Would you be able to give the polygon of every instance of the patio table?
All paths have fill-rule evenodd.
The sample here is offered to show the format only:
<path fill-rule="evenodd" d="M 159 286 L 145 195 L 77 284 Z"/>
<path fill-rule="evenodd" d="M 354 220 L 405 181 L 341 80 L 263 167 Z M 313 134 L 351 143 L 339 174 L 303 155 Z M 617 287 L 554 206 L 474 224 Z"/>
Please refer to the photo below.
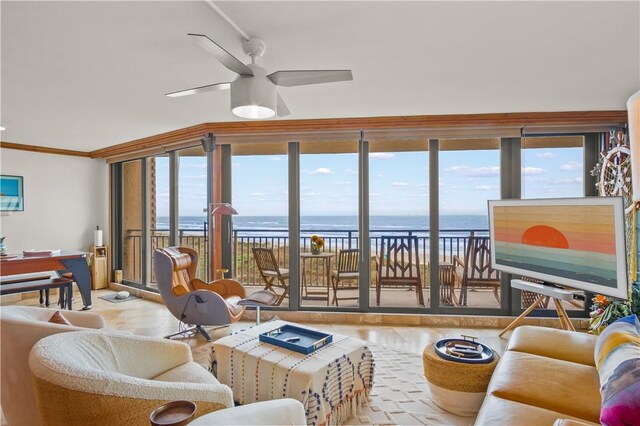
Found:
<path fill-rule="evenodd" d="M 315 254 L 308 252 L 304 252 L 300 255 L 302 266 L 301 270 L 303 289 L 302 299 L 309 300 L 327 300 L 327 306 L 329 306 L 330 283 L 331 275 L 331 261 L 335 254 L 331 253 L 323 253 Z M 322 261 L 325 272 L 325 278 L 326 290 L 316 290 L 310 291 L 308 288 L 306 264 L 311 262 L 315 259 Z"/>

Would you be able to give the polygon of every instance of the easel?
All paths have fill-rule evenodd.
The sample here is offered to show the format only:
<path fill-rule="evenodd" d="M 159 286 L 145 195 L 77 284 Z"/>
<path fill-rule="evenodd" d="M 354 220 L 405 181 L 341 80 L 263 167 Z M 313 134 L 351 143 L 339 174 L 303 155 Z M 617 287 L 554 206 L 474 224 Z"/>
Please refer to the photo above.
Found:
<path fill-rule="evenodd" d="M 511 280 L 511 287 L 536 293 L 540 296 L 519 316 L 503 330 L 499 334 L 500 338 L 507 332 L 511 330 L 524 320 L 524 318 L 528 315 L 545 300 L 552 298 L 556 307 L 561 328 L 565 330 L 575 331 L 566 311 L 562 305 L 562 301 L 572 301 L 575 292 L 543 284 L 534 283 L 516 279 Z"/>

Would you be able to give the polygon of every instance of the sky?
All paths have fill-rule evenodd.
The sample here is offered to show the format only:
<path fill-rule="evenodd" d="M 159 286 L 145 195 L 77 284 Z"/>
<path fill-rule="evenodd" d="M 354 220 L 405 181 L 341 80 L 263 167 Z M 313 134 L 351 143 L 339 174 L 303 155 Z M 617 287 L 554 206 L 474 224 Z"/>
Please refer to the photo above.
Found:
<path fill-rule="evenodd" d="M 429 152 L 370 153 L 370 215 L 428 215 L 429 201 Z M 441 215 L 487 215 L 486 201 L 500 197 L 499 150 L 440 151 L 440 165 L 439 186 Z M 302 154 L 300 162 L 300 184 L 301 216 L 358 215 L 358 191 L 357 154 L 348 154 Z M 286 155 L 236 156 L 232 159 L 232 203 L 242 216 L 286 216 L 288 212 L 288 164 Z M 522 150 L 522 198 L 574 197 L 583 195 L 582 180 L 582 148 L 539 148 Z M 180 157 L 179 206 L 181 216 L 201 216 L 206 205 L 206 161 L 204 157 Z M 168 216 L 169 185 L 167 156 L 156 159 L 157 216 Z"/>

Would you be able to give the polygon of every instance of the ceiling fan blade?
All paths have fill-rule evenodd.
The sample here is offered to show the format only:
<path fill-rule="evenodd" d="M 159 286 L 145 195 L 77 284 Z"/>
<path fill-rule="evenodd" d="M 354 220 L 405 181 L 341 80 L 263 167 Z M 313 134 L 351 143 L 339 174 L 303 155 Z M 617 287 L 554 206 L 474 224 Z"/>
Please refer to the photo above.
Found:
<path fill-rule="evenodd" d="M 282 117 L 290 115 L 290 111 L 287 107 L 284 101 L 280 95 L 281 94 L 277 94 L 277 116 Z"/>
<path fill-rule="evenodd" d="M 353 78 L 351 70 L 285 70 L 272 73 L 268 77 L 275 85 L 287 87 L 324 83 L 354 80 Z"/>
<path fill-rule="evenodd" d="M 229 90 L 231 83 L 219 83 L 203 86 L 193 88 L 175 92 L 165 94 L 165 96 L 172 97 L 180 97 L 195 94 L 213 91 Z"/>
<path fill-rule="evenodd" d="M 199 45 L 207 51 L 215 56 L 217 60 L 230 70 L 244 76 L 253 76 L 254 74 L 250 68 L 226 50 L 205 35 L 189 33 L 188 35 L 192 37 Z"/>

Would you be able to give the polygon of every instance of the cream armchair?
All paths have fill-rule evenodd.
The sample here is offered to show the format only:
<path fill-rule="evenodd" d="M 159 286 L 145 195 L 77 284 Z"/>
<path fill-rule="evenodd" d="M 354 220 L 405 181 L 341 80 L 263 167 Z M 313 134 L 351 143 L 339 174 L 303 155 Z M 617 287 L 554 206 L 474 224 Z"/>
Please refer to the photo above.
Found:
<path fill-rule="evenodd" d="M 73 325 L 64 325 L 47 322 L 57 310 L 25 306 L 5 306 L 0 309 L 0 360 L 1 404 L 4 415 L 9 425 L 39 425 L 39 420 L 36 404 L 35 396 L 28 364 L 29 354 L 34 344 L 44 337 L 55 334 L 88 329 L 101 329 L 105 327 L 105 321 L 102 316 L 88 312 L 62 311 L 63 316 Z"/>
<path fill-rule="evenodd" d="M 233 407 L 231 388 L 221 384 L 205 369 L 193 361 L 190 347 L 184 343 L 162 339 L 105 332 L 80 331 L 45 337 L 34 346 L 29 357 L 29 365 L 32 370 L 39 413 L 43 425 L 138 425 L 148 424 L 148 416 L 153 409 L 167 402 L 175 400 L 191 400 L 197 404 L 196 417 L 216 410 Z"/>

